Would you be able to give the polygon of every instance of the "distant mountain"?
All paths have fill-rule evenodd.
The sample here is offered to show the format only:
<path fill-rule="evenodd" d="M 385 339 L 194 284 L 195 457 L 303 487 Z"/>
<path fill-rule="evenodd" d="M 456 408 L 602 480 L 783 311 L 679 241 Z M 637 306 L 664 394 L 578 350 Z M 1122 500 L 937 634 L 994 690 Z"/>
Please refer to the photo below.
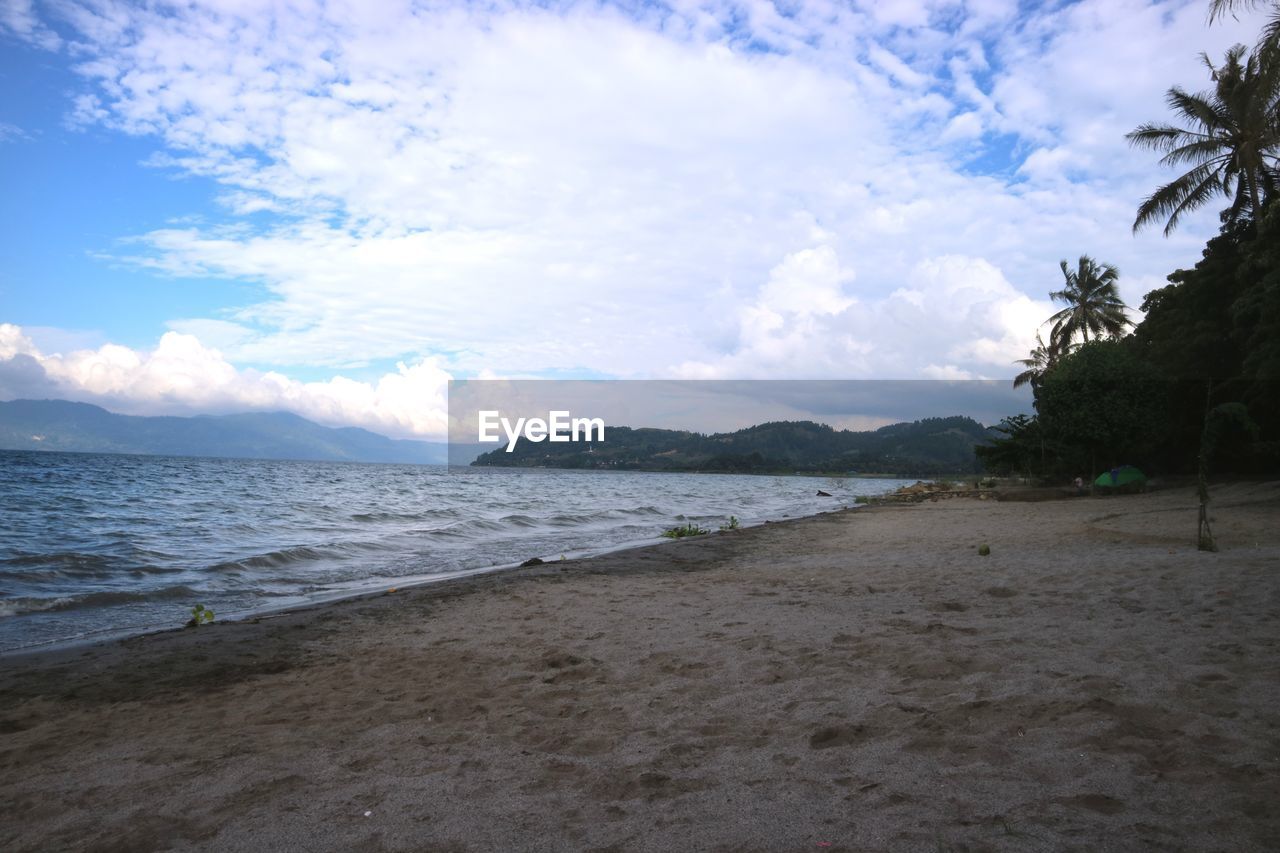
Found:
<path fill-rule="evenodd" d="M 972 448 L 993 438 L 992 431 L 968 417 L 955 416 L 895 424 L 867 432 L 846 431 L 810 421 L 771 422 L 728 433 L 706 435 L 696 432 L 607 426 L 604 441 L 559 443 L 519 441 L 510 454 L 503 448 L 483 453 L 471 464 L 482 466 L 585 468 L 664 471 L 716 471 L 754 473 L 782 472 L 875 473 L 909 476 L 976 473 L 981 470 Z"/>
<path fill-rule="evenodd" d="M 0 449 L 217 457 L 432 464 L 446 463 L 447 444 L 390 438 L 359 428 L 328 428 L 287 412 L 185 417 L 146 417 L 114 414 L 94 405 L 55 400 L 20 400 L 0 403 Z"/>

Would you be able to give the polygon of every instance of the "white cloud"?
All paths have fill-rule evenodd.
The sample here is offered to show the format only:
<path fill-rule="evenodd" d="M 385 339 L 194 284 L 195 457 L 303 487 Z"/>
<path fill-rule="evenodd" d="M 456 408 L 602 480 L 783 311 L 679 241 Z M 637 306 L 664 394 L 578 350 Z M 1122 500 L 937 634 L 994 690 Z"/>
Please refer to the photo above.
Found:
<path fill-rule="evenodd" d="M 0 143 L 3 143 L 18 140 L 30 140 L 32 136 L 17 125 L 5 122 L 0 122 Z"/>
<path fill-rule="evenodd" d="M 833 249 L 825 246 L 793 254 L 777 267 L 756 300 L 739 311 L 736 343 L 729 353 L 711 360 L 686 362 L 678 372 L 688 378 L 727 378 L 753 376 L 806 378 L 839 375 L 861 378 L 904 378 L 957 379 L 988 378 L 1008 375 L 1007 365 L 1032 347 L 1036 328 L 1052 309 L 1047 300 L 1033 300 L 1014 288 L 995 267 L 984 260 L 960 256 L 945 256 L 920 260 L 907 275 L 904 286 L 879 299 L 861 301 L 846 295 L 853 273 L 842 267 Z"/>
<path fill-rule="evenodd" d="M 1163 174 L 1149 154 L 1131 150 L 1122 135 L 1144 121 L 1167 118 L 1163 99 L 1168 88 L 1176 84 L 1193 91 L 1208 88 L 1211 84 L 1198 56 L 1203 50 L 1216 59 L 1233 43 L 1254 43 L 1262 16 L 1254 14 L 1206 28 L 1208 0 L 1171 0 L 1167 2 L 1117 2 L 1113 0 L 1080 0 L 1029 18 L 1023 29 L 999 39 L 994 50 L 999 66 L 990 91 L 993 106 L 1004 119 L 1004 129 L 1054 149 L 1074 163 L 1089 162 L 1095 176 L 1138 180 L 1145 196 Z"/>
<path fill-rule="evenodd" d="M 677 2 L 630 13 L 590 3 L 559 8 L 418 6 L 396 3 L 210 3 L 173 9 L 104 1 L 58 7 L 88 89 L 73 106 L 80 120 L 159 139 L 167 151 L 156 164 L 219 181 L 230 218 L 272 211 L 268 227 L 183 227 L 142 234 L 138 263 L 174 275 L 225 275 L 261 285 L 261 297 L 212 316 L 174 317 L 170 327 L 218 347 L 217 363 L 348 366 L 397 357 L 468 373 L 587 368 L 612 375 L 821 376 L 1008 376 L 1050 308 L 1042 297 L 1060 284 L 1056 261 L 1086 253 L 1121 267 L 1126 295 L 1193 261 L 1216 222 L 1208 211 L 1170 239 L 1128 233 L 1137 201 L 1168 176 L 1122 140 L 1125 130 L 1162 115 L 1165 87 L 1207 83 L 1194 55 L 1252 37 L 1252 20 L 1205 30 L 1203 0 L 1086 0 L 1018 13 L 1015 0 L 921 0 L 848 4 Z M 28 5 L 12 5 L 11 31 L 37 33 Z M 359 397 L 340 383 L 324 393 Z M 185 376 L 182 360 L 158 362 Z"/>
<path fill-rule="evenodd" d="M 40 22 L 35 10 L 34 0 L 0 0 L 0 33 L 6 31 L 24 40 L 49 50 L 57 50 L 63 43 L 56 34 Z"/>
<path fill-rule="evenodd" d="M 960 380 L 968 380 L 978 378 L 969 372 L 951 365 L 943 365 L 929 364 L 922 371 L 923 376 L 928 379 L 955 381 Z"/>
<path fill-rule="evenodd" d="M 920 88 L 930 83 L 929 78 L 913 69 L 894 54 L 880 47 L 873 45 L 869 51 L 869 57 L 874 65 L 881 69 L 899 83 L 910 88 Z"/>
<path fill-rule="evenodd" d="M 447 423 L 446 391 L 450 375 L 429 357 L 411 365 L 402 363 L 374 382 L 359 382 L 337 375 L 325 382 L 300 382 L 279 373 L 237 369 L 218 351 L 204 346 L 196 337 L 175 332 L 164 333 L 154 350 L 143 352 L 113 344 L 61 354 L 43 354 L 18 325 L 0 324 L 0 398 L 27 397 L 53 397 L 100 404 L 116 412 L 143 414 L 188 414 L 200 412 L 290 411 L 327 425 L 364 427 L 390 436 L 445 439 Z"/>
<path fill-rule="evenodd" d="M 984 132 L 984 124 L 981 116 L 976 110 L 957 114 L 949 120 L 940 138 L 947 142 L 959 140 L 972 140 L 981 137 Z"/>

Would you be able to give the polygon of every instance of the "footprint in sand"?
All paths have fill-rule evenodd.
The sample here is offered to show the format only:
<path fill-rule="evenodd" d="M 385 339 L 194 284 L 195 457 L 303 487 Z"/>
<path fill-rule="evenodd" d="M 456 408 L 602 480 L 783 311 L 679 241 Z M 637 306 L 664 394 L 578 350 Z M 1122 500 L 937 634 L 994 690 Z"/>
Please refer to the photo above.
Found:
<path fill-rule="evenodd" d="M 846 724 L 844 725 L 824 727 L 814 732 L 809 739 L 809 744 L 812 749 L 825 749 L 852 745 L 860 743 L 867 739 L 869 735 L 866 727 L 859 724 Z"/>

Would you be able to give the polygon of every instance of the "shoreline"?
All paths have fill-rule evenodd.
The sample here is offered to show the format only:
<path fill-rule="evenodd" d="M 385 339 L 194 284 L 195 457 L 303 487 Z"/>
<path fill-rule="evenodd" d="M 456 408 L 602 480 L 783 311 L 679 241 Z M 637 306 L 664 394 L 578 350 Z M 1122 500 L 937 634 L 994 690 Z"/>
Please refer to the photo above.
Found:
<path fill-rule="evenodd" d="M 437 578 L 410 575 L 411 580 L 380 582 L 371 588 L 263 610 L 237 611 L 226 617 L 218 616 L 215 622 L 197 629 L 190 629 L 184 626 L 157 627 L 135 632 L 125 629 L 111 636 L 89 636 L 0 651 L 0 681 L 3 677 L 8 663 L 27 658 L 37 665 L 42 665 L 41 658 L 81 657 L 86 652 L 153 638 L 203 632 L 207 635 L 230 626 L 259 623 L 288 616 L 317 613 L 321 614 L 329 608 L 361 603 L 391 595 L 407 595 L 417 590 L 461 584 L 466 584 L 463 594 L 483 594 L 483 584 L 478 582 L 482 578 L 519 572 L 519 577 L 549 575 L 568 571 L 596 573 L 618 569 L 584 568 L 582 564 L 606 559 L 616 555 L 678 546 L 769 527 L 798 524 L 827 516 L 872 510 L 873 504 L 858 504 L 796 517 L 746 524 L 734 531 L 712 531 L 701 536 L 674 539 L 638 540 L 562 560 L 545 560 L 539 564 L 508 563 L 471 569 Z M 451 597 L 451 591 L 442 590 L 442 596 Z"/>
<path fill-rule="evenodd" d="M 1208 555 L 1193 549 L 1195 495 L 1180 490 L 1094 500 L 1010 504 L 966 499 L 840 511 L 576 560 L 462 578 L 287 611 L 275 616 L 0 659 L 1 844 L 7 849 L 543 849 L 834 849 L 1274 849 L 1280 842 L 1280 660 L 1279 483 L 1218 486 L 1211 506 L 1223 552 Z"/>
<path fill-rule="evenodd" d="M 298 602 L 218 614 L 214 624 L 224 625 L 278 616 L 296 610 L 307 610 L 347 601 L 375 597 L 386 593 L 390 590 L 403 591 L 429 585 L 448 583 L 482 575 L 525 569 L 525 561 L 501 563 L 437 575 L 408 575 L 401 578 L 381 579 L 366 586 Z M 0 667 L 7 658 L 63 650 L 72 651 L 107 643 L 112 643 L 134 638 L 187 630 L 184 626 L 156 626 L 109 628 L 72 638 L 53 640 L 40 643 L 0 650 Z M 598 550 L 568 552 L 576 555 L 562 561 L 542 558 L 542 565 L 594 559 L 619 552 L 663 546 L 678 540 L 659 537 L 624 542 Z M 870 508 L 870 502 L 853 506 L 839 507 L 801 516 L 770 519 L 743 524 L 737 529 L 744 530 L 771 525 L 792 523 L 833 513 L 841 513 Z M 718 535 L 723 532 L 713 530 L 704 535 Z"/>

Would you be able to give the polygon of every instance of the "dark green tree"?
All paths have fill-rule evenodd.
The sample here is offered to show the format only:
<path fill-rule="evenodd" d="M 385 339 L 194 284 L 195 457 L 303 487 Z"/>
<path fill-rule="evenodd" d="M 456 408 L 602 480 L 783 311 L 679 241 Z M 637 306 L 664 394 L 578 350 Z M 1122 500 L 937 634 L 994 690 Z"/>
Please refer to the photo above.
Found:
<path fill-rule="evenodd" d="M 1212 378 L 1221 379 L 1238 374 L 1242 355 L 1232 319 L 1233 306 L 1242 292 L 1237 272 L 1242 260 L 1242 240 L 1251 227 L 1240 224 L 1210 240 L 1194 269 L 1176 271 L 1168 276 L 1169 285 L 1147 293 L 1142 304 L 1143 318 L 1131 338 L 1131 344 L 1139 355 L 1171 378 L 1205 380 Z"/>
<path fill-rule="evenodd" d="M 986 444 L 974 447 L 974 451 L 987 472 L 1001 476 L 1020 475 L 1033 478 L 1042 472 L 1046 453 L 1042 430 L 1038 418 L 1024 414 L 1017 414 L 1004 419 L 994 430 L 999 434 Z"/>
<path fill-rule="evenodd" d="M 1036 406 L 1046 440 L 1054 445 L 1058 474 L 1069 475 L 1086 469 L 1092 478 L 1101 470 L 1123 464 L 1145 465 L 1163 442 L 1167 388 L 1155 367 L 1138 358 L 1124 341 L 1106 340 L 1090 342 L 1062 361 L 1042 381 L 1036 393 Z"/>
<path fill-rule="evenodd" d="M 1258 427 L 1256 442 L 1228 441 L 1216 448 L 1215 468 L 1237 474 L 1273 470 L 1280 464 L 1280 206 L 1271 204 L 1256 227 L 1251 222 L 1228 226 L 1207 244 L 1201 260 L 1191 269 L 1179 270 L 1169 276 L 1170 285 L 1148 293 L 1143 303 L 1144 319 L 1127 341 L 1139 358 L 1156 367 L 1169 384 L 1167 411 L 1168 444 L 1160 465 L 1167 470 L 1188 470 L 1200 443 L 1208 389 L 1210 409 L 1232 402 L 1245 403 L 1252 422 Z"/>

